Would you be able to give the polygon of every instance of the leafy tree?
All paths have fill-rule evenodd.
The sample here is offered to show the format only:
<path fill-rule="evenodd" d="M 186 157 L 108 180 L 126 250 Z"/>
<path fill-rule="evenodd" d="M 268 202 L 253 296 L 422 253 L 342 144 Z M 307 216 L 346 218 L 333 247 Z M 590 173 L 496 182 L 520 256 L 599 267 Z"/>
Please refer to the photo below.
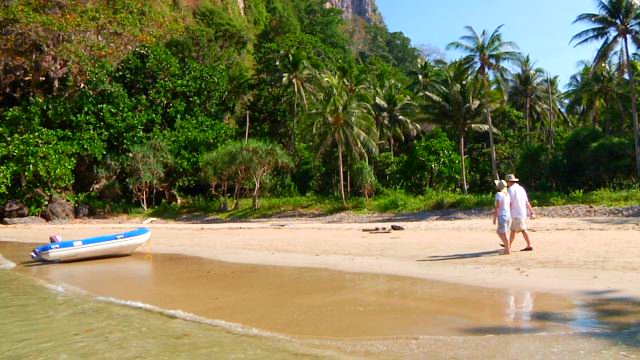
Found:
<path fill-rule="evenodd" d="M 242 150 L 242 158 L 248 163 L 248 171 L 253 182 L 253 205 L 254 209 L 259 209 L 259 196 L 264 179 L 275 169 L 289 169 L 293 164 L 289 157 L 280 146 L 255 140 L 251 140 L 243 145 Z"/>
<path fill-rule="evenodd" d="M 418 193 L 422 193 L 427 189 L 442 190 L 447 191 L 452 190 L 460 183 L 460 169 L 461 163 L 459 157 L 455 156 L 456 146 L 439 127 L 415 142 L 413 148 L 408 155 L 407 160 L 403 166 L 403 173 L 407 174 L 406 185 L 412 191 Z"/>
<path fill-rule="evenodd" d="M 162 189 L 166 168 L 171 162 L 171 156 L 165 144 L 153 138 L 146 143 L 133 146 L 129 155 L 130 158 L 127 165 L 127 182 L 137 199 L 145 211 L 149 208 L 149 197 L 153 195 L 157 190 Z"/>
<path fill-rule="evenodd" d="M 0 197 L 10 194 L 23 199 L 29 205 L 37 207 L 42 206 L 50 195 L 70 190 L 74 181 L 75 155 L 77 151 L 73 145 L 71 134 L 60 130 L 51 130 L 40 127 L 34 127 L 27 133 L 22 134 L 18 133 L 11 134 L 0 131 L 0 193 Z"/>
<path fill-rule="evenodd" d="M 204 155 L 202 161 L 203 174 L 209 181 L 214 192 L 217 184 L 222 184 L 222 196 L 226 205 L 226 192 L 229 183 L 233 183 L 235 187 L 234 197 L 237 205 L 237 201 L 241 186 L 249 180 L 253 183 L 252 190 L 253 204 L 254 210 L 259 208 L 259 195 L 265 178 L 275 169 L 286 169 L 292 166 L 291 160 L 280 146 L 255 140 L 250 140 L 246 142 L 233 142 L 226 144 L 215 151 Z"/>

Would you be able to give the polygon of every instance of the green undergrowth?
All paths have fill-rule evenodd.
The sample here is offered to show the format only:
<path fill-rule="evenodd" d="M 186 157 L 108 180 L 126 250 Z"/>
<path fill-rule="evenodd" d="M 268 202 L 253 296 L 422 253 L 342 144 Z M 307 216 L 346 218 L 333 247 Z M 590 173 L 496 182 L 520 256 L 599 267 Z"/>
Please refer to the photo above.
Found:
<path fill-rule="evenodd" d="M 130 209 L 129 214 L 135 216 L 149 216 L 170 219 L 177 219 L 184 216 L 216 217 L 222 220 L 235 220 L 265 218 L 284 216 L 291 217 L 306 217 L 325 216 L 346 211 L 362 215 L 377 213 L 402 214 L 448 209 L 469 210 L 467 209 L 489 208 L 493 206 L 494 193 L 465 195 L 460 193 L 440 192 L 430 192 L 424 195 L 414 195 L 399 191 L 386 191 L 368 200 L 361 198 L 350 198 L 345 206 L 339 198 L 316 196 L 304 196 L 280 198 L 268 198 L 260 199 L 260 209 L 253 209 L 251 199 L 241 199 L 238 208 L 226 211 L 220 211 L 220 200 L 206 199 L 201 197 L 189 199 L 181 207 L 174 204 L 163 204 L 146 212 Z M 586 193 L 578 191 L 567 194 L 557 193 L 529 193 L 531 201 L 534 206 L 588 205 L 616 207 L 634 206 L 640 204 L 640 190 L 611 190 L 605 189 Z M 233 202 L 229 201 L 229 206 L 233 206 Z"/>
<path fill-rule="evenodd" d="M 589 205 L 615 207 L 623 207 L 640 205 L 640 189 L 618 190 L 603 189 L 591 192 L 575 191 L 568 194 L 558 193 L 538 193 L 530 194 L 532 205 L 537 206 L 552 206 L 575 205 Z"/>

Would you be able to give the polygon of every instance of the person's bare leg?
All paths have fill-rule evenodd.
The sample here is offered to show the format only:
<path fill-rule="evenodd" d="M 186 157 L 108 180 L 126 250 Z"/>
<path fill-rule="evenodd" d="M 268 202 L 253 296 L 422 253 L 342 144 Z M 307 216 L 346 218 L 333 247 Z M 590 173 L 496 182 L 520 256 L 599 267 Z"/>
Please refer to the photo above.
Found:
<path fill-rule="evenodd" d="M 511 254 L 510 243 L 507 237 L 506 233 L 502 233 L 498 232 L 498 234 L 502 241 L 504 246 L 504 255 L 508 255 Z"/>
<path fill-rule="evenodd" d="M 515 231 L 511 231 L 510 236 L 510 242 L 509 240 L 510 247 L 512 245 L 515 239 L 516 233 Z M 505 235 L 506 237 L 506 234 Z"/>
<path fill-rule="evenodd" d="M 528 235 L 527 231 L 523 231 L 522 233 L 527 245 L 527 248 L 531 248 L 531 244 L 530 239 Z"/>

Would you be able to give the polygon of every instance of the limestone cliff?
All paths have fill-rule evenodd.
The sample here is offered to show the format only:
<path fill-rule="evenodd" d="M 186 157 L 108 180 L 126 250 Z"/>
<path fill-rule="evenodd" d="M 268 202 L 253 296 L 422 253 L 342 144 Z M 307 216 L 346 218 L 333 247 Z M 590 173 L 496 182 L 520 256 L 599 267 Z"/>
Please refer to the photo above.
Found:
<path fill-rule="evenodd" d="M 345 17 L 352 18 L 355 16 L 361 17 L 370 23 L 382 23 L 382 18 L 377 7 L 375 0 L 328 0 L 329 5 L 342 9 L 344 11 Z"/>

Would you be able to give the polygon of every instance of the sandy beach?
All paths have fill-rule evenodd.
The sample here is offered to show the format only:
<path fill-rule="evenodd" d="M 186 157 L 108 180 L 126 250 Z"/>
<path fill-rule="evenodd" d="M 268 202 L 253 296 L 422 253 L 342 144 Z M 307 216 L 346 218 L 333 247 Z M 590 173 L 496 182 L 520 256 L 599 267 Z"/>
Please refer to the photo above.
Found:
<path fill-rule="evenodd" d="M 153 223 L 148 225 L 153 231 L 152 241 L 138 251 L 156 254 L 183 254 L 236 263 L 321 268 L 344 271 L 396 275 L 501 289 L 523 289 L 567 294 L 594 293 L 605 293 L 617 296 L 640 296 L 640 240 L 638 236 L 640 221 L 636 218 L 603 217 L 599 218 L 540 218 L 530 222 L 534 252 L 517 252 L 510 256 L 500 256 L 497 236 L 489 219 L 481 218 L 447 221 L 393 222 L 404 227 L 405 231 L 377 234 L 362 232 L 364 228 L 389 227 L 391 223 L 328 223 L 321 220 L 283 219 L 242 223 L 202 224 L 171 222 Z M 0 227 L 0 241 L 44 243 L 50 234 L 61 234 L 66 240 L 112 232 L 139 226 L 138 222 L 120 219 L 117 224 L 102 220 L 61 225 L 26 225 L 6 226 Z M 524 241 L 519 236 L 514 245 L 516 251 L 524 246 Z"/>
<path fill-rule="evenodd" d="M 277 219 L 239 223 L 202 224 L 159 220 L 146 225 L 153 230 L 152 240 L 132 256 L 45 266 L 31 266 L 26 262 L 31 244 L 42 243 L 53 233 L 71 239 L 121 231 L 139 226 L 141 221 L 123 218 L 78 221 L 62 225 L 16 225 L 0 227 L 0 251 L 20 265 L 15 269 L 51 284 L 65 284 L 105 298 L 139 302 L 164 309 L 178 309 L 223 323 L 223 328 L 244 334 L 257 332 L 283 344 L 321 351 L 321 358 L 334 357 L 332 351 L 360 358 L 422 358 L 427 352 L 435 359 L 536 358 L 542 359 L 633 358 L 638 354 L 637 318 L 640 293 L 640 249 L 638 217 L 540 218 L 530 223 L 534 250 L 502 257 L 493 226 L 488 218 L 414 221 L 370 222 L 372 218 L 355 217 L 353 221 L 331 218 L 311 219 Z M 393 223 L 406 229 L 387 233 L 363 232 L 371 228 L 389 228 Z M 229 341 L 229 352 L 236 352 L 241 336 Z M 517 238 L 515 249 L 524 248 L 524 240 Z"/>

